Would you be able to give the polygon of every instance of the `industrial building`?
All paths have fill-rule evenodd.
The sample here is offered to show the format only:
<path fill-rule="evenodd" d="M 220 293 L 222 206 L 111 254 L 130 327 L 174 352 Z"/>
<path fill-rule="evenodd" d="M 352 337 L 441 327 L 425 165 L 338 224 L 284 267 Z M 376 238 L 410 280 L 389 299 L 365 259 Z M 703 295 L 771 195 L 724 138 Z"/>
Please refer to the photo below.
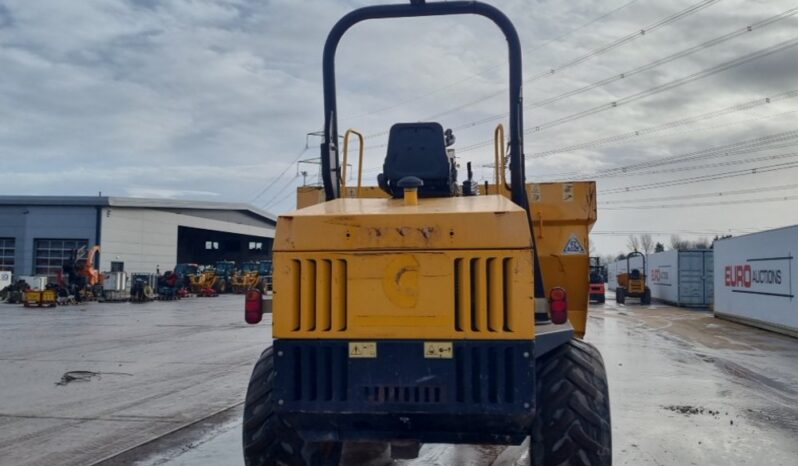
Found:
<path fill-rule="evenodd" d="M 11 271 L 18 275 L 55 275 L 75 249 L 100 245 L 101 249 L 95 261 L 101 271 L 153 272 L 170 270 L 178 263 L 211 264 L 219 260 L 245 261 L 270 258 L 276 222 L 274 215 L 245 204 L 178 200 L 96 196 L 0 196 L 0 270 Z"/>

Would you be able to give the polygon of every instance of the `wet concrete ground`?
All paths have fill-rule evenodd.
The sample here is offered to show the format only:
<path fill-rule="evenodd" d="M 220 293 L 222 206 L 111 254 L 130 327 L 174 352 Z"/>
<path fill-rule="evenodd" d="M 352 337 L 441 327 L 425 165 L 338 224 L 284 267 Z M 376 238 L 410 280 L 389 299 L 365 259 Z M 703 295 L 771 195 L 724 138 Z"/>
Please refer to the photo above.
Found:
<path fill-rule="evenodd" d="M 0 456 L 0 465 L 104 464 L 177 465 L 242 465 L 240 440 L 240 407 L 252 365 L 270 337 L 267 325 L 249 327 L 242 323 L 241 296 L 140 305 L 122 304 L 94 304 L 45 310 L 26 310 L 17 306 L 0 305 Z M 614 465 L 798 465 L 798 340 L 712 318 L 711 313 L 660 306 L 618 305 L 611 301 L 591 309 L 587 339 L 602 350 L 609 375 L 613 425 Z M 424 445 L 419 459 L 394 463 L 406 465 L 527 465 L 526 447 Z M 74 374 L 79 379 L 57 385 L 66 371 L 92 371 L 100 375 Z M 362 460 L 350 456 L 349 464 L 363 464 Z M 386 464 L 384 455 L 369 464 Z"/>

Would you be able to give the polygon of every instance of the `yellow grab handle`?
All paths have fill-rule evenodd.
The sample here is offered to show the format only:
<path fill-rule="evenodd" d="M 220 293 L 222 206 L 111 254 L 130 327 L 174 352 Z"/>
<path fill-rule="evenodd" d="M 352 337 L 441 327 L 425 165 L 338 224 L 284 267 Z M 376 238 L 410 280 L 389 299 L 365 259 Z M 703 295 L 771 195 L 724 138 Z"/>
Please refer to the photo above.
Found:
<path fill-rule="evenodd" d="M 349 138 L 351 134 L 357 135 L 359 142 L 358 180 L 357 185 L 356 197 L 360 197 L 362 182 L 362 175 L 364 151 L 364 137 L 362 133 L 353 129 L 349 129 L 345 132 L 343 146 L 343 166 L 342 170 L 341 191 L 345 196 L 346 188 L 347 170 L 348 148 Z"/>

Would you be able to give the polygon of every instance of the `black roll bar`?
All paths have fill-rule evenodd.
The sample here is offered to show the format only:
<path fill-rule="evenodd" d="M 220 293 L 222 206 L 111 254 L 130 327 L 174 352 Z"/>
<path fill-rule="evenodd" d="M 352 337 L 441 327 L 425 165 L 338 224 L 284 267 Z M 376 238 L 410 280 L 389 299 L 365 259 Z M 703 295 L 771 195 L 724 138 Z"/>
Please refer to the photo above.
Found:
<path fill-rule="evenodd" d="M 335 74 L 335 55 L 340 40 L 347 30 L 361 21 L 375 19 L 471 14 L 483 16 L 491 20 L 501 29 L 508 43 L 509 64 L 510 156 L 511 184 L 511 198 L 515 203 L 528 210 L 528 202 L 525 190 L 525 172 L 523 146 L 522 77 L 522 56 L 520 42 L 517 32 L 509 18 L 498 9 L 490 5 L 476 1 L 459 1 L 426 3 L 422 0 L 415 0 L 408 4 L 395 4 L 364 7 L 353 11 L 341 18 L 330 31 L 325 44 L 323 58 L 324 116 L 324 139 L 321 146 L 321 164 L 326 200 L 332 200 L 340 197 L 340 182 L 341 170 L 338 151 L 338 137 Z"/>

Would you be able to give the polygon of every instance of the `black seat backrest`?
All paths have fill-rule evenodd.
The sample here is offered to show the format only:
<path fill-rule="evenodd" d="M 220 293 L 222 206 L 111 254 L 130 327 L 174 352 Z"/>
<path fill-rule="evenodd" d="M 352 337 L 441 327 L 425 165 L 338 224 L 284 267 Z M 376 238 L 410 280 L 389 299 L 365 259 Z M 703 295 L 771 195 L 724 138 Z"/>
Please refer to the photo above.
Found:
<path fill-rule="evenodd" d="M 403 197 L 403 190 L 397 186 L 398 181 L 405 177 L 412 176 L 420 178 L 424 184 L 419 190 L 419 195 L 423 197 L 446 196 L 454 195 L 456 173 L 454 169 L 454 162 L 447 152 L 443 127 L 438 123 L 398 123 L 391 127 L 388 144 L 388 148 L 382 174 L 379 178 L 381 187 L 387 191 L 395 197 Z"/>
<path fill-rule="evenodd" d="M 632 279 L 637 280 L 641 278 L 641 273 L 639 269 L 633 269 L 630 275 Z"/>

